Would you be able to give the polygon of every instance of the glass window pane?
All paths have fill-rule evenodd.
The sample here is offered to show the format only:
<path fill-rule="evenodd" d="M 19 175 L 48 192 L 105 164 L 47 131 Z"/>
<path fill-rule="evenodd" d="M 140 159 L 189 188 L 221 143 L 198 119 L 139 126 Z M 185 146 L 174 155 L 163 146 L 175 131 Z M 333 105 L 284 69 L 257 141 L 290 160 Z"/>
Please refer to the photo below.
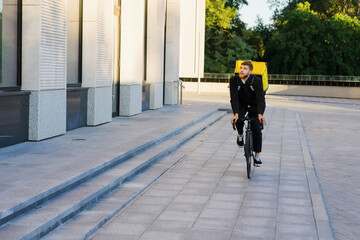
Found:
<path fill-rule="evenodd" d="M 13 87 L 17 86 L 17 1 L 8 1 L 5 4 L 3 0 L 0 0 L 0 29 L 1 27 L 0 36 L 0 52 L 1 56 L 0 61 L 0 87 Z"/>
<path fill-rule="evenodd" d="M 68 38 L 67 53 L 67 84 L 76 84 L 80 82 L 78 78 L 79 78 L 79 47 L 80 41 L 79 42 L 80 33 L 79 31 L 80 27 L 80 0 L 73 0 L 68 2 L 68 30 L 67 34 Z"/>
<path fill-rule="evenodd" d="M 3 6 L 3 0 L 0 0 L 0 56 L 2 56 L 2 20 Z M 0 59 L 0 87 L 2 87 L 2 57 Z"/>

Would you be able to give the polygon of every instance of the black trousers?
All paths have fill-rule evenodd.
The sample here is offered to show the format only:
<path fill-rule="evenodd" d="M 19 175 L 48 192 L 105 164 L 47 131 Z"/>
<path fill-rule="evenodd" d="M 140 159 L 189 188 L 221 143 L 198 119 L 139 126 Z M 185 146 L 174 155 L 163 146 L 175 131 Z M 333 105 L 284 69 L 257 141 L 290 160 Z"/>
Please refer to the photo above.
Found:
<path fill-rule="evenodd" d="M 261 132 L 263 127 L 259 120 L 258 119 L 258 115 L 256 105 L 249 105 L 241 103 L 240 102 L 239 111 L 239 118 L 241 118 L 245 117 L 246 113 L 248 112 L 250 118 L 256 118 L 256 120 L 252 121 L 251 124 L 251 128 L 253 135 L 253 148 L 254 152 L 260 153 L 262 149 L 262 132 Z M 244 128 L 244 121 L 239 119 L 236 123 L 236 127 L 239 134 L 243 134 Z"/>

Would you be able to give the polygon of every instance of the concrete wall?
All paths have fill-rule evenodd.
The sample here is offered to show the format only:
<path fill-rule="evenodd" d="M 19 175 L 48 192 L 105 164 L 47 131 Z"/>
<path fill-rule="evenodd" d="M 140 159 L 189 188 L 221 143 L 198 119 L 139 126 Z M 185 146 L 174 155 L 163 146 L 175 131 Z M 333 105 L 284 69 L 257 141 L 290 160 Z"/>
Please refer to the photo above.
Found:
<path fill-rule="evenodd" d="M 204 60 L 205 38 L 205 0 L 187 0 L 185 1 L 181 1 L 180 10 L 181 11 L 180 16 L 180 69 L 179 69 L 181 77 L 198 77 L 198 76 L 202 77 L 204 72 Z"/>
<path fill-rule="evenodd" d="M 266 94 L 271 95 L 284 95 L 305 96 L 328 97 L 347 98 L 360 99 L 360 87 L 348 87 L 326 86 L 314 86 L 292 85 L 284 85 L 270 84 Z M 200 87 L 201 93 L 216 93 L 229 94 L 229 83 L 201 83 Z M 184 82 L 185 87 L 184 92 L 198 92 L 198 83 L 194 82 Z"/>
<path fill-rule="evenodd" d="M 360 87 L 351 87 L 329 86 L 316 86 L 284 85 L 280 85 L 274 84 L 270 85 L 267 94 L 278 95 L 286 95 L 307 96 L 330 97 L 360 99 Z"/>

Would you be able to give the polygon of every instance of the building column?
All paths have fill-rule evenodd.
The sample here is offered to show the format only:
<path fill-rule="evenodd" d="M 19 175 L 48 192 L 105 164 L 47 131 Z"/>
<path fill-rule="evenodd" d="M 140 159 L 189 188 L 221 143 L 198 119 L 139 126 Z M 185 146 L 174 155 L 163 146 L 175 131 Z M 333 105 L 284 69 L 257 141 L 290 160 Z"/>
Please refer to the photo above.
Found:
<path fill-rule="evenodd" d="M 120 98 L 119 111 L 121 116 L 130 116 L 141 113 L 142 109 L 142 83 L 144 79 L 144 67 L 145 35 L 145 0 L 121 0 L 121 35 L 120 66 Z"/>
<path fill-rule="evenodd" d="M 55 1 L 49 0 L 43 0 L 29 3 L 25 0 L 23 4 L 22 51 L 22 90 L 27 90 L 31 91 L 30 97 L 29 118 L 29 140 L 33 140 L 37 141 L 66 133 L 66 70 L 67 48 L 66 40 L 67 38 L 67 0 L 61 0 Z"/>
<path fill-rule="evenodd" d="M 179 98 L 179 86 L 178 82 L 179 78 L 179 65 L 180 43 L 180 1 L 174 0 L 167 0 L 167 12 L 166 35 L 166 47 L 165 70 L 165 104 L 170 105 L 178 104 Z"/>
<path fill-rule="evenodd" d="M 204 61 L 205 39 L 205 0 L 189 0 L 187 1 L 181 1 L 180 11 L 180 77 L 190 77 L 192 78 L 203 77 L 204 69 Z"/>
<path fill-rule="evenodd" d="M 94 126 L 112 121 L 112 84 L 113 62 L 113 12 L 114 10 L 113 1 L 105 0 L 83 0 L 83 37 L 82 86 L 89 88 L 88 92 L 87 111 L 87 125 Z"/>
<path fill-rule="evenodd" d="M 148 0 L 147 23 L 147 61 L 146 83 L 150 84 L 150 109 L 157 109 L 163 107 L 163 97 L 164 75 L 164 67 L 165 29 L 166 0 Z"/>

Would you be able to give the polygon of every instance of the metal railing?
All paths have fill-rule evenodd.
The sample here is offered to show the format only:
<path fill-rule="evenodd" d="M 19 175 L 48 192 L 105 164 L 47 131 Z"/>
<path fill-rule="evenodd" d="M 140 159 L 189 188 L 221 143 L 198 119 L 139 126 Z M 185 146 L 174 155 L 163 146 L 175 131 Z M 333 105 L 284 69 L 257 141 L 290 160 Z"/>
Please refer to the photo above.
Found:
<path fill-rule="evenodd" d="M 269 74 L 269 80 L 279 80 L 298 81 L 340 81 L 353 82 L 360 81 L 360 76 L 342 76 L 334 75 L 336 76 L 328 75 L 296 75 L 276 74 Z"/>
<path fill-rule="evenodd" d="M 269 74 L 268 76 L 269 84 L 299 85 L 311 85 L 334 86 L 347 86 L 356 87 L 360 86 L 360 76 L 349 76 L 327 75 L 300 75 L 278 74 Z M 201 79 L 201 82 L 222 83 L 228 83 L 230 78 L 235 75 L 232 73 L 204 73 L 204 75 Z M 199 80 L 196 78 L 180 78 L 185 82 L 196 82 Z"/>
<path fill-rule="evenodd" d="M 180 97 L 179 102 L 180 100 L 180 105 L 182 105 L 182 97 L 183 89 L 185 89 L 185 87 L 182 80 L 179 79 L 178 82 L 179 87 L 180 85 L 180 94 L 179 99 Z"/>

